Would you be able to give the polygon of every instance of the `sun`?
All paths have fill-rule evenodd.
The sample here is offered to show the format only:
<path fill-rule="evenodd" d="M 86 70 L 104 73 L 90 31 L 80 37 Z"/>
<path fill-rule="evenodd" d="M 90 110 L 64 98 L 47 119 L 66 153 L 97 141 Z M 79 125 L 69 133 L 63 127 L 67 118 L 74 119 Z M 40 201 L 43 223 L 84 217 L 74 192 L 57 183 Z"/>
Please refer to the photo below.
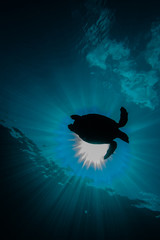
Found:
<path fill-rule="evenodd" d="M 107 161 L 108 160 L 104 160 L 104 157 L 109 147 L 109 144 L 91 144 L 82 140 L 78 135 L 74 134 L 74 141 L 73 148 L 76 152 L 76 157 L 79 157 L 79 161 L 80 163 L 83 162 L 83 167 L 86 166 L 87 168 L 87 169 L 92 166 L 93 166 L 95 170 L 97 169 L 101 169 L 106 166 L 105 165 Z"/>

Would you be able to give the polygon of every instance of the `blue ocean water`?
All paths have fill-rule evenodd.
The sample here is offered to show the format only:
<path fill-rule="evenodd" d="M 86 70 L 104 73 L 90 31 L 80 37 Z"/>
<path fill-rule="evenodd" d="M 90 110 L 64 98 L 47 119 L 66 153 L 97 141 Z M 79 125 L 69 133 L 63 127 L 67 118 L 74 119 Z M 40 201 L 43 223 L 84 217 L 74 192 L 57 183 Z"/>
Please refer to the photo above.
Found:
<path fill-rule="evenodd" d="M 160 117 L 159 99 L 160 87 L 160 49 L 159 45 L 160 37 L 160 24 L 158 8 L 156 4 L 151 7 L 151 3 L 140 3 L 131 1 L 130 5 L 125 1 L 121 4 L 116 1 L 74 1 L 47 4 L 19 6 L 5 6 L 2 10 L 3 25 L 1 42 L 2 52 L 0 99 L 0 117 L 2 125 L 12 130 L 9 137 L 21 142 L 15 144 L 28 155 L 30 160 L 16 155 L 11 156 L 15 160 L 15 164 L 8 163 L 5 168 L 13 169 L 14 174 L 10 173 L 10 178 L 15 184 L 17 199 L 21 191 L 28 200 L 28 208 L 23 210 L 32 209 L 35 200 L 39 199 L 36 212 L 36 219 L 43 215 L 51 225 L 56 222 L 56 215 L 58 219 L 56 231 L 59 232 L 61 223 L 67 221 L 73 224 L 76 213 L 79 224 L 83 220 L 90 227 L 89 219 L 97 217 L 98 221 L 92 223 L 97 225 L 97 239 L 105 239 L 103 216 L 102 209 L 105 210 L 106 199 L 108 199 L 111 209 L 107 208 L 105 218 L 109 219 L 110 227 L 115 224 L 112 217 L 119 213 L 124 223 L 124 229 L 127 221 L 120 205 L 121 199 L 128 199 L 126 206 L 134 206 L 136 210 L 142 208 L 156 212 L 160 211 L 160 175 L 159 150 L 160 131 L 159 127 Z M 96 113 L 108 116 L 118 122 L 120 118 L 120 109 L 122 105 L 128 112 L 128 123 L 122 128 L 129 137 L 129 144 L 117 139 L 118 146 L 115 152 L 101 169 L 95 169 L 92 165 L 88 168 L 79 161 L 80 156 L 76 156 L 76 151 L 74 147 L 74 137 L 67 126 L 74 121 L 69 117 L 74 114 L 82 115 L 90 113 Z M 72 229 L 67 226 L 63 232 L 73 232 L 65 239 L 75 239 L 76 233 L 84 230 L 83 224 Z M 46 231 L 51 232 L 51 226 L 49 226 Z M 37 189 L 37 196 L 32 193 Z M 27 219 L 33 218 L 28 214 Z M 27 188 L 25 193 L 23 186 Z M 9 185 L 8 176 L 6 181 Z M 22 176 L 21 185 L 19 182 Z M 48 213 L 53 211 L 53 215 Z M 113 206 L 111 203 L 114 198 Z"/>

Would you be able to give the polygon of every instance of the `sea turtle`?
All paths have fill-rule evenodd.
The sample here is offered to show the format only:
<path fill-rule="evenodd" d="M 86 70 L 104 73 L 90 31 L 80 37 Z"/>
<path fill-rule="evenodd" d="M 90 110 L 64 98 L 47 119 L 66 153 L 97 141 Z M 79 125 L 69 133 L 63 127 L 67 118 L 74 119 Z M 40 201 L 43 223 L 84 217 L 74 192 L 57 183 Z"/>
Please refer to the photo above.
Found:
<path fill-rule="evenodd" d="M 107 152 L 104 157 L 104 159 L 107 159 L 114 152 L 117 147 L 117 143 L 112 139 L 119 138 L 128 143 L 129 143 L 129 139 L 127 135 L 127 134 L 118 129 L 120 128 L 126 125 L 126 124 L 128 120 L 128 114 L 125 108 L 123 107 L 122 106 L 120 110 L 121 112 L 119 123 L 117 123 L 113 120 L 105 116 L 97 114 L 89 114 L 80 116 L 78 115 L 73 115 L 70 117 L 74 120 L 75 120 L 73 124 L 69 124 L 68 127 L 71 131 L 77 134 L 83 140 L 89 143 L 94 144 L 110 144 L 109 148 Z"/>

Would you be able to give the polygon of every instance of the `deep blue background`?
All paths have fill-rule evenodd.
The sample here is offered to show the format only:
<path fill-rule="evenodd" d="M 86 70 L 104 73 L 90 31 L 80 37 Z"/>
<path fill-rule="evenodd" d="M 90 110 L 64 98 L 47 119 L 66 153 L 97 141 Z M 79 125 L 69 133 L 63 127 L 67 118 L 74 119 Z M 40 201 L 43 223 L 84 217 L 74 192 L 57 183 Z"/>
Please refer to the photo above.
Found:
<path fill-rule="evenodd" d="M 148 236 L 153 239 L 159 239 L 158 235 L 160 208 L 160 177 L 159 148 L 160 132 L 159 128 L 160 118 L 159 102 L 160 84 L 159 80 L 160 76 L 160 26 L 159 5 L 158 1 L 69 1 L 62 1 L 37 3 L 1 3 L 0 14 L 1 37 L 0 42 L 1 65 L 0 78 L 0 154 L 1 216 L 3 223 L 1 232 L 5 238 L 26 239 L 116 239 L 121 237 L 125 239 L 139 239 Z M 128 124 L 123 129 L 129 136 L 131 143 L 127 144 L 117 139 L 118 147 L 111 159 L 102 170 L 96 170 L 92 167 L 88 169 L 80 164 L 70 141 L 73 137 L 66 126 L 71 123 L 70 114 L 98 113 L 106 115 L 119 122 L 120 106 L 125 106 L 129 114 Z"/>

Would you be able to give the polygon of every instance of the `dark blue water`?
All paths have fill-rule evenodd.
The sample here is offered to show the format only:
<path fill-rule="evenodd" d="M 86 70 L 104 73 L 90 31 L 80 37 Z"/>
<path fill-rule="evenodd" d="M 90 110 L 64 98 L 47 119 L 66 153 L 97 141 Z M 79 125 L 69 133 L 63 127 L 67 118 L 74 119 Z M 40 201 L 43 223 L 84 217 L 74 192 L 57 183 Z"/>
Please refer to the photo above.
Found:
<path fill-rule="evenodd" d="M 158 1 L 147 2 L 143 1 L 73 1 L 69 0 L 56 3 L 22 4 L 3 5 L 1 9 L 1 65 L 0 88 L 0 126 L 1 198 L 1 209 L 5 239 L 13 238 L 18 239 L 116 239 L 131 239 L 158 236 L 160 209 L 160 165 L 159 160 L 160 150 L 159 146 L 160 134 L 159 124 L 160 120 L 159 96 L 160 92 L 160 18 Z M 91 152 L 77 141 L 77 137 L 70 132 L 67 126 L 74 121 L 69 116 L 75 114 L 82 115 L 90 113 L 104 114 L 118 122 L 120 118 L 120 109 L 122 105 L 128 112 L 128 122 L 121 130 L 128 134 L 130 143 L 128 144 L 119 139 L 115 139 L 118 145 L 114 154 L 99 167 L 93 163 L 99 160 L 104 150 L 92 148 Z"/>

